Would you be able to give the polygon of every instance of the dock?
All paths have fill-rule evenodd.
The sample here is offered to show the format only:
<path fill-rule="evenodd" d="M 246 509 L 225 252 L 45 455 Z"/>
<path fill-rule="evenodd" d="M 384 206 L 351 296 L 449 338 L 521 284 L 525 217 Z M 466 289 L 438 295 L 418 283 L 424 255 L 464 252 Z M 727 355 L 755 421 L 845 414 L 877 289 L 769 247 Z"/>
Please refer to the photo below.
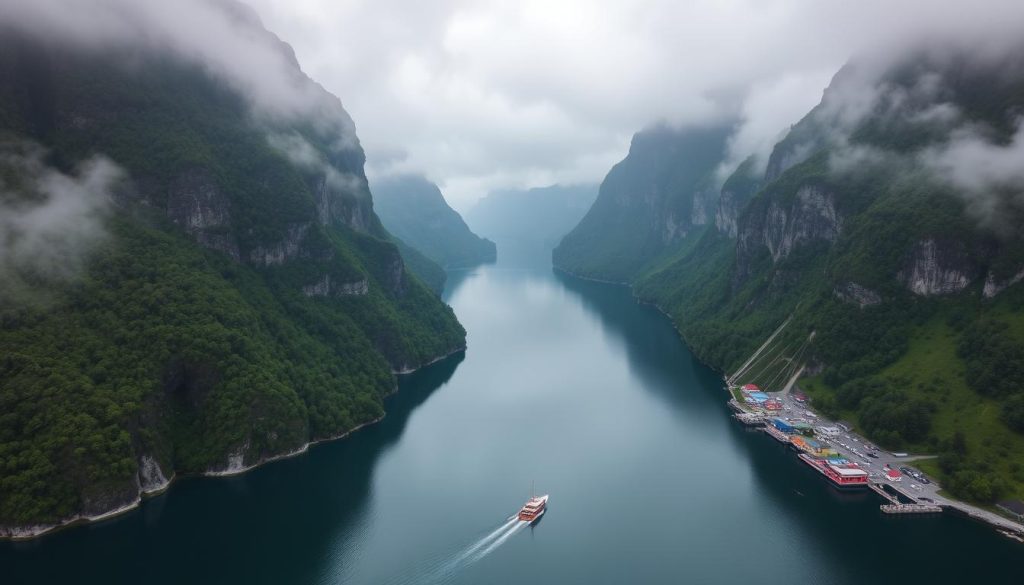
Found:
<path fill-rule="evenodd" d="M 784 444 L 790 444 L 790 436 L 780 431 L 771 425 L 765 425 L 763 429 L 768 435 L 780 442 Z"/>
<path fill-rule="evenodd" d="M 901 505 L 900 504 L 899 500 L 894 496 L 885 490 L 881 484 L 875 483 L 869 483 L 868 487 L 873 491 L 891 503 L 891 505 L 897 506 Z"/>

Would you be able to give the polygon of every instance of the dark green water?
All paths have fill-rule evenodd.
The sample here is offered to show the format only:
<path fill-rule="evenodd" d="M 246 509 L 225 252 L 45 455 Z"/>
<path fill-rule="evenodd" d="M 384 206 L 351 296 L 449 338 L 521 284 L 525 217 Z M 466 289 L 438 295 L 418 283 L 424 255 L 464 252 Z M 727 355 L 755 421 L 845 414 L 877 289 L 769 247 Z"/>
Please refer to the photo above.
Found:
<path fill-rule="evenodd" d="M 392 583 L 879 583 L 1020 583 L 1024 549 L 978 524 L 952 517 L 884 518 L 873 495 L 837 493 L 764 434 L 748 432 L 729 418 L 719 376 L 695 361 L 660 313 L 634 303 L 624 288 L 555 276 L 542 257 L 503 259 L 499 265 L 453 275 L 447 296 L 469 333 L 469 351 L 404 379 L 384 421 L 351 437 L 234 478 L 185 480 L 133 513 L 105 523 L 71 530 L 28 543 L 0 543 L 0 583 L 273 583 L 277 584 Z M 550 511 L 534 528 L 503 525 L 528 496 L 532 479 L 540 492 L 551 494 Z"/>

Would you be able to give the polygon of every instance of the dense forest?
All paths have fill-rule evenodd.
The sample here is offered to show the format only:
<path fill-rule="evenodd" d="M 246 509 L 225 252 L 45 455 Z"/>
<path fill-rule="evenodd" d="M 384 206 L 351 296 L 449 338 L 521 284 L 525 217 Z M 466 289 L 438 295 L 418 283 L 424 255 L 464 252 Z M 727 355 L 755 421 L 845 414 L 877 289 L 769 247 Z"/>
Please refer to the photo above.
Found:
<path fill-rule="evenodd" d="M 173 474 L 235 470 L 302 448 L 308 441 L 335 437 L 383 415 L 383 397 L 395 389 L 394 372 L 411 369 L 464 347 L 465 333 L 449 307 L 407 270 L 397 246 L 374 214 L 358 140 L 345 134 L 353 125 L 339 102 L 295 69 L 292 79 L 323 104 L 325 119 L 259 118 L 241 95 L 199 64 L 156 50 L 126 56 L 103 48 L 79 50 L 17 32 L 0 36 L 0 205 L 46 227 L 61 219 L 54 206 L 60 195 L 87 193 L 89 165 L 117 170 L 118 177 L 99 201 L 86 238 L 80 222 L 66 222 L 38 237 L 28 231 L 16 234 L 25 253 L 4 260 L 0 318 L 0 529 L 31 531 L 131 504 L 144 491 L 162 488 Z M 63 255 L 81 246 L 81 262 L 74 274 L 55 273 L 44 262 L 57 245 Z M 291 49 L 258 27 L 251 33 L 289 55 Z"/>

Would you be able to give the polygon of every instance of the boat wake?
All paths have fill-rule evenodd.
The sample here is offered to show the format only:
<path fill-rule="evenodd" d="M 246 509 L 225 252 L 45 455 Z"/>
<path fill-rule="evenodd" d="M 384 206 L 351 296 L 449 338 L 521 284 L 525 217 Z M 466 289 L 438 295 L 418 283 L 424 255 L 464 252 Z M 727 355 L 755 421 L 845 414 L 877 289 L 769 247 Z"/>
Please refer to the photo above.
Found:
<path fill-rule="evenodd" d="M 449 556 L 443 556 L 427 567 L 421 567 L 417 575 L 408 575 L 409 579 L 400 579 L 395 582 L 404 583 L 447 583 L 460 571 L 481 560 L 493 552 L 529 523 L 519 520 L 515 514 L 506 519 L 505 522 L 487 534 Z"/>
<path fill-rule="evenodd" d="M 471 562 L 475 562 L 485 557 L 496 549 L 522 528 L 530 523 L 526 521 L 514 520 L 512 527 L 502 533 L 472 558 Z"/>

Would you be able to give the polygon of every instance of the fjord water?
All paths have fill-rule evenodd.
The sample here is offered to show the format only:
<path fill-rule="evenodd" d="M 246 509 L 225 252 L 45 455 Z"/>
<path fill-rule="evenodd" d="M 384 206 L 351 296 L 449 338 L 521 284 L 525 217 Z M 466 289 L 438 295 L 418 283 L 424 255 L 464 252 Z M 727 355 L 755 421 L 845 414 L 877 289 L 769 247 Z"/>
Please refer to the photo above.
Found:
<path fill-rule="evenodd" d="M 582 281 L 553 273 L 544 253 L 518 255 L 502 249 L 499 264 L 451 274 L 447 296 L 468 332 L 469 350 L 402 379 L 399 393 L 389 399 L 386 419 L 347 438 L 233 478 L 184 480 L 132 513 L 101 524 L 71 529 L 32 542 L 0 544 L 0 583 L 277 583 L 281 584 L 388 583 L 957 583 L 979 578 L 988 583 L 1019 583 L 1024 548 L 975 523 L 954 517 L 884 518 L 873 494 L 839 494 L 767 436 L 745 430 L 729 417 L 719 375 L 695 361 L 661 313 L 635 303 L 625 287 Z M 529 496 L 531 482 L 551 497 L 549 512 L 532 529 L 507 520 Z"/>

